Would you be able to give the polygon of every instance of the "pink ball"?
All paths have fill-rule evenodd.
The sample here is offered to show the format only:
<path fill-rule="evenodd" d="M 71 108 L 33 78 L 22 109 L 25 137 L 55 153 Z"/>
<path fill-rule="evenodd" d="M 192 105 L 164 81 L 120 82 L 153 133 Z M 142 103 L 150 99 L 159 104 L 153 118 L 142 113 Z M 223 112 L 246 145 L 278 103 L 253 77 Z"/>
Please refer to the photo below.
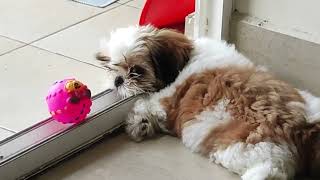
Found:
<path fill-rule="evenodd" d="M 90 108 L 92 104 L 91 97 L 91 93 L 89 89 L 85 85 L 78 81 L 72 78 L 55 82 L 49 90 L 46 100 L 48 107 L 50 113 L 54 119 L 65 124 L 66 123 L 78 123 L 84 120 L 89 112 L 90 112 Z"/>

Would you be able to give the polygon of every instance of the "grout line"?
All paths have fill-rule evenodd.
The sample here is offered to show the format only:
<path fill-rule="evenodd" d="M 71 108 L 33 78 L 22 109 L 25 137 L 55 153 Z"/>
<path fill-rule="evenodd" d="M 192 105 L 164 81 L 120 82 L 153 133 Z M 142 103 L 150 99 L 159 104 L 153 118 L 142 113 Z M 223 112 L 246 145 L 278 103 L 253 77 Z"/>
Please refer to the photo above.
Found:
<path fill-rule="evenodd" d="M 24 44 L 24 45 L 18 47 L 7 51 L 1 54 L 0 55 L 1 56 L 8 54 L 14 51 L 25 47 L 29 45 L 28 44 Z"/>
<path fill-rule="evenodd" d="M 24 44 L 29 44 L 27 43 L 22 41 L 9 37 L 2 35 L 0 35 L 0 37 L 13 41 L 14 41 Z"/>
<path fill-rule="evenodd" d="M 130 0 L 124 3 L 120 3 L 128 7 L 130 7 L 141 10 L 144 8 L 142 7 L 138 7 L 131 5 L 127 4 L 130 2 L 134 1 L 135 0 Z"/>
<path fill-rule="evenodd" d="M 133 6 L 133 5 L 124 4 L 125 6 L 130 7 L 137 9 L 142 10 L 142 8 Z"/>
<path fill-rule="evenodd" d="M 118 4 L 114 7 L 101 12 L 89 17 L 75 23 L 65 27 L 59 30 L 49 34 L 37 39 L 32 41 L 27 44 L 30 45 L 36 42 L 41 40 L 58 33 L 67 29 L 74 26 L 91 19 L 105 13 L 110 11 L 123 5 L 123 4 L 118 3 L 114 3 L 114 4 Z"/>
<path fill-rule="evenodd" d="M 67 58 L 71 60 L 72 60 L 82 63 L 95 67 L 100 69 L 104 70 L 106 69 L 102 67 L 97 65 L 86 62 L 82 60 L 77 59 L 66 55 L 51 51 L 37 46 L 31 44 L 28 46 L 32 47 L 48 52 L 54 54 Z"/>
<path fill-rule="evenodd" d="M 122 3 L 118 1 L 116 2 L 123 5 L 124 5 L 128 3 L 129 2 L 133 1 L 134 0 L 129 0 L 127 1 Z"/>
<path fill-rule="evenodd" d="M 0 35 L 0 37 L 13 41 L 20 43 L 22 44 L 17 47 L 4 52 L 0 54 L 0 56 L 10 53 L 16 50 L 27 46 L 29 44 L 27 43 L 22 41 L 9 37 L 2 35 Z"/>
<path fill-rule="evenodd" d="M 16 133 L 18 133 L 14 131 L 5 127 L 1 126 L 0 125 L 0 129 L 8 131 L 15 134 Z"/>

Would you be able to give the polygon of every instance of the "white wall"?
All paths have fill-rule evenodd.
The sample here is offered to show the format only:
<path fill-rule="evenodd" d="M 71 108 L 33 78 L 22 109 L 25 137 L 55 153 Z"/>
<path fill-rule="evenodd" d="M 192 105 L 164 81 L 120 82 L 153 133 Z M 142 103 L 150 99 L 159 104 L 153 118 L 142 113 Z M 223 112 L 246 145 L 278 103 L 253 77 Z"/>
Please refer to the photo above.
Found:
<path fill-rule="evenodd" d="M 256 17 L 267 20 L 274 24 L 288 28 L 315 36 L 320 36 L 320 0 L 234 0 L 235 4 L 235 7 L 239 12 L 247 14 L 251 16 Z"/>
<path fill-rule="evenodd" d="M 272 30 L 275 28 L 267 28 L 263 25 L 261 26 L 257 25 L 261 22 L 258 18 L 253 18 L 253 17 L 234 14 L 232 18 L 230 29 L 230 42 L 235 45 L 240 52 L 257 64 L 266 66 L 269 70 L 279 78 L 288 82 L 298 88 L 308 90 L 320 97 L 320 83 L 317 82 L 320 75 L 320 44 L 316 43 L 279 32 Z"/>

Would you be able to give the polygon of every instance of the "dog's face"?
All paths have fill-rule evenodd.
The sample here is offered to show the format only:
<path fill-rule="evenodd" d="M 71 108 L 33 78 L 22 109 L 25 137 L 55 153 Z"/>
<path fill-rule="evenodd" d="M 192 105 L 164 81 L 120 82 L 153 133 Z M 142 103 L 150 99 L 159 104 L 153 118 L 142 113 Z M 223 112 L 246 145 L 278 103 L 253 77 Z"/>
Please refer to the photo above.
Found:
<path fill-rule="evenodd" d="M 141 27 L 132 27 L 119 29 L 112 33 L 109 41 L 102 42 L 101 49 L 97 54 L 96 58 L 104 63 L 103 65 L 111 76 L 114 86 L 114 87 L 122 97 L 126 97 L 142 93 L 156 92 L 175 80 L 179 72 L 187 63 L 192 49 L 192 43 L 182 34 L 169 30 L 158 30 L 151 26 L 143 26 Z"/>
<path fill-rule="evenodd" d="M 144 51 L 140 52 L 135 52 L 127 53 L 121 57 L 116 61 L 110 59 L 105 62 L 104 66 L 108 72 L 112 76 L 110 76 L 113 80 L 114 88 L 116 88 L 118 92 L 121 96 L 126 97 L 142 93 L 151 92 L 157 91 L 159 89 L 163 86 L 163 82 L 154 74 L 155 70 L 153 65 L 149 58 L 149 54 Z M 97 58 L 101 60 L 101 56 Z"/>

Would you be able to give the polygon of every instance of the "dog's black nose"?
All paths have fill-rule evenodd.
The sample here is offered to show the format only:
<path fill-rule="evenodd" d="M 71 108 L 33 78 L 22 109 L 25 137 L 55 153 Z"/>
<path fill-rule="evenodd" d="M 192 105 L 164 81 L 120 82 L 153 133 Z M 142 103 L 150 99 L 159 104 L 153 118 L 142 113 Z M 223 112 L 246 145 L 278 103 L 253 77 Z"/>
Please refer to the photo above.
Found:
<path fill-rule="evenodd" d="M 119 76 L 118 75 L 115 79 L 114 83 L 116 87 L 117 87 L 121 86 L 124 82 L 124 81 L 123 77 Z"/>

